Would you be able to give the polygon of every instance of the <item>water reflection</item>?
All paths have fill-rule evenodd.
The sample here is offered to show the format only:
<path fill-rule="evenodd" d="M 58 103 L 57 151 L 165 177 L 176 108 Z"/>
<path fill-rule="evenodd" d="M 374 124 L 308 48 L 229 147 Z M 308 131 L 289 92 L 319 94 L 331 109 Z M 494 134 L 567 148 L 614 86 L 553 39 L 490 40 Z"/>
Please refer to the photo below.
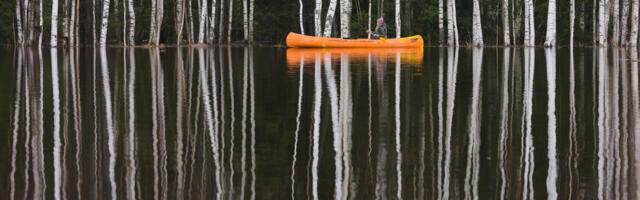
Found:
<path fill-rule="evenodd" d="M 5 148 L 0 149 L 0 157 L 7 158 L 6 170 L 0 170 L 0 191 L 7 192 L 9 199 L 217 199 L 536 199 L 634 199 L 638 197 L 639 163 L 640 101 L 638 85 L 637 50 L 595 49 L 595 54 L 586 49 L 456 49 L 308 49 L 238 48 L 225 46 L 212 48 L 88 49 L 52 49 L 43 53 L 40 49 L 18 48 L 2 74 L 7 98 L 1 99 Z M 545 55 L 536 60 L 535 53 Z"/>

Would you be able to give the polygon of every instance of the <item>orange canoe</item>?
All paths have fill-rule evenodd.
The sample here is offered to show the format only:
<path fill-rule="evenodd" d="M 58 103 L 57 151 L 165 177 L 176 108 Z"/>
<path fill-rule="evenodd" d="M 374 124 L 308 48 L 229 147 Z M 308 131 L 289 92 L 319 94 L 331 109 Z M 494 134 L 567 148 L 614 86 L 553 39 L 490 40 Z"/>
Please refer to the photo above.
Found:
<path fill-rule="evenodd" d="M 423 41 L 422 37 L 418 35 L 409 37 L 388 39 L 383 40 L 375 39 L 353 39 L 331 38 L 308 36 L 290 32 L 287 37 L 286 42 L 288 47 L 313 48 L 338 47 L 341 48 L 410 48 L 408 47 L 419 48 L 423 47 Z"/>

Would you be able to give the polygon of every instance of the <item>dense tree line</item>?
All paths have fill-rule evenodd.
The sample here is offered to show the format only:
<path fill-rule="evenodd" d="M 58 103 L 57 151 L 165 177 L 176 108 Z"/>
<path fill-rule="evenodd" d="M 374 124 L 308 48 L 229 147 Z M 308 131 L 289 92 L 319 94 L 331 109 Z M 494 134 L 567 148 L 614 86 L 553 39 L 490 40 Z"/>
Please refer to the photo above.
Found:
<path fill-rule="evenodd" d="M 240 0 L 14 0 L 0 4 L 0 40 L 3 44 L 28 44 L 33 45 L 48 44 L 53 46 L 98 45 L 135 45 L 228 43 L 237 42 L 252 43 L 256 41 L 281 45 L 288 32 L 298 32 L 310 35 L 329 37 L 368 37 L 367 32 L 378 17 L 383 17 L 389 28 L 389 37 L 398 37 L 418 34 L 423 36 L 427 45 L 542 45 L 549 46 L 573 44 L 584 45 L 612 45 L 617 46 L 636 45 L 638 38 L 638 0 L 555 1 L 511 0 L 387 0 Z"/>

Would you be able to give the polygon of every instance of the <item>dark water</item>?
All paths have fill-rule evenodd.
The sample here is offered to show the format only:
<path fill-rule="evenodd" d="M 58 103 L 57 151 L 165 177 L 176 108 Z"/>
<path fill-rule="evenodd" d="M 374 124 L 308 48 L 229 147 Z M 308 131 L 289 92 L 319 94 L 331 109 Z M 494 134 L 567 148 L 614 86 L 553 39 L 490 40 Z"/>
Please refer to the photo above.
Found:
<path fill-rule="evenodd" d="M 270 48 L 215 48 L 173 49 L 0 49 L 0 132 L 0 191 L 6 199 L 289 199 L 555 199 L 640 199 L 640 108 L 637 51 L 610 49 L 450 49 L 306 50 Z"/>

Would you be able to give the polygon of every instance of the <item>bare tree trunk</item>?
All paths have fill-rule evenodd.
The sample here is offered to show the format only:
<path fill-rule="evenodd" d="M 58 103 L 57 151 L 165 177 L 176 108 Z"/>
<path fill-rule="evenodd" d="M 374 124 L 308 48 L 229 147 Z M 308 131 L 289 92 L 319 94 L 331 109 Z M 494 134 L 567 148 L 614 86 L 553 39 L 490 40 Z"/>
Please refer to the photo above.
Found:
<path fill-rule="evenodd" d="M 77 1 L 75 9 L 76 10 L 75 14 L 75 18 L 76 18 L 74 34 L 75 38 L 74 40 L 76 45 L 78 45 L 80 41 L 79 39 L 80 37 L 79 33 L 80 23 L 80 9 L 79 11 L 80 6 L 80 2 L 79 0 L 75 0 Z M 42 3 L 42 0 L 40 0 L 40 3 Z"/>
<path fill-rule="evenodd" d="M 209 44 L 213 44 L 214 41 L 216 18 L 215 19 L 216 13 L 216 9 L 217 1 L 215 0 L 213 0 L 211 7 L 211 11 L 210 22 L 210 29 L 209 27 L 210 32 L 208 41 Z"/>
<path fill-rule="evenodd" d="M 455 5 L 455 0 L 448 0 L 447 3 L 447 45 L 452 46 L 458 46 L 458 42 L 457 27 L 455 11 L 456 6 Z"/>
<path fill-rule="evenodd" d="M 400 0 L 396 0 L 395 3 L 395 13 L 396 31 L 396 38 L 400 38 L 401 36 L 401 24 L 400 11 L 401 9 Z"/>
<path fill-rule="evenodd" d="M 597 12 L 598 6 L 597 2 L 600 0 L 593 0 L 592 13 L 592 42 L 594 46 L 597 45 L 598 45 L 598 32 L 599 30 L 597 20 Z"/>
<path fill-rule="evenodd" d="M 250 1 L 249 6 L 249 42 L 251 45 L 254 41 L 254 0 L 248 0 Z"/>
<path fill-rule="evenodd" d="M 96 45 L 98 42 L 96 36 L 96 11 L 96 0 L 92 0 L 92 41 L 93 45 Z"/>
<path fill-rule="evenodd" d="M 187 11 L 186 9 L 187 15 L 187 40 L 189 44 L 193 43 L 193 24 L 192 5 L 192 0 L 186 0 L 187 2 Z"/>
<path fill-rule="evenodd" d="M 62 43 L 63 41 L 63 46 L 69 45 L 69 14 L 70 16 L 69 9 L 69 0 L 64 0 L 63 5 L 62 4 L 63 11 L 61 14 L 62 20 L 63 18 L 62 27 L 63 36 Z M 26 17 L 25 20 L 27 20 Z"/>
<path fill-rule="evenodd" d="M 444 37 L 445 39 L 444 27 L 444 23 L 443 14 L 444 16 L 443 0 L 438 0 L 438 28 L 439 32 L 438 37 L 438 44 L 441 45 L 445 44 Z"/>
<path fill-rule="evenodd" d="M 619 17 L 620 19 L 619 12 L 619 0 L 613 0 L 613 10 L 612 8 L 613 14 L 613 34 L 612 41 L 614 45 L 619 46 L 620 44 L 620 24 Z"/>
<path fill-rule="evenodd" d="M 184 0 L 177 0 L 176 2 L 175 15 L 175 20 L 176 40 L 176 44 L 179 45 L 181 44 L 182 40 L 182 33 L 184 21 Z"/>
<path fill-rule="evenodd" d="M 305 33 L 304 34 L 303 18 L 303 5 L 302 0 L 299 0 L 299 22 L 300 30 L 300 34 L 304 35 Z"/>
<path fill-rule="evenodd" d="M 156 25 L 157 25 L 156 21 L 157 21 L 156 17 L 157 7 L 156 8 L 157 2 L 159 0 L 151 0 L 151 18 L 149 36 L 148 43 L 151 45 L 153 45 L 154 40 L 156 32 Z"/>
<path fill-rule="evenodd" d="M 205 40 L 205 33 L 207 18 L 207 10 L 208 4 L 207 0 L 203 0 L 200 8 L 199 27 L 198 32 L 199 30 L 198 39 L 198 43 L 202 44 Z"/>
<path fill-rule="evenodd" d="M 71 11 L 70 19 L 69 30 L 69 38 L 68 38 L 70 47 L 71 46 L 75 46 L 76 45 L 75 36 L 76 19 L 76 0 L 72 0 L 70 9 Z"/>
<path fill-rule="evenodd" d="M 335 11 L 336 6 L 337 2 L 336 1 L 338 0 L 330 0 L 330 3 L 328 9 L 327 14 L 325 18 L 324 32 L 323 36 L 326 37 L 331 37 L 332 30 Z"/>
<path fill-rule="evenodd" d="M 555 0 L 549 0 L 548 7 L 547 25 L 547 29 L 545 45 L 547 47 L 552 47 L 556 45 L 556 4 Z M 531 29 L 534 30 L 536 29 Z"/>
<path fill-rule="evenodd" d="M 599 10 L 598 15 L 599 22 L 598 23 L 598 45 L 602 46 L 606 45 L 606 34 L 607 28 L 606 23 L 606 19 L 607 3 L 608 5 L 607 0 L 599 0 L 599 4 L 598 6 Z"/>
<path fill-rule="evenodd" d="M 473 41 L 472 46 L 482 46 L 483 44 L 483 40 L 482 27 L 480 13 L 480 6 L 478 0 L 473 0 L 473 17 L 472 21 L 473 37 Z"/>
<path fill-rule="evenodd" d="M 39 33 L 38 40 L 38 47 L 41 47 L 42 45 L 43 26 L 43 11 L 42 0 L 40 0 L 39 3 L 39 18 L 38 29 Z"/>
<path fill-rule="evenodd" d="M 322 12 L 322 0 L 316 0 L 316 4 L 314 12 L 314 22 L 315 36 L 320 37 L 322 34 L 321 14 Z"/>
<path fill-rule="evenodd" d="M 242 0 L 243 8 L 243 34 L 245 42 L 247 42 L 249 38 L 248 31 L 248 9 L 247 0 Z"/>
<path fill-rule="evenodd" d="M 628 42 L 628 36 L 627 38 L 628 33 L 628 29 L 629 11 L 629 7 L 630 3 L 629 0 L 623 0 L 622 6 L 623 4 L 622 11 L 622 16 L 620 20 L 621 21 L 620 28 L 621 26 L 620 38 L 620 42 L 622 46 L 627 46 Z"/>
<path fill-rule="evenodd" d="M 18 41 L 17 41 L 19 45 L 23 44 L 24 40 L 22 24 L 22 10 L 20 5 L 20 0 L 17 0 L 16 3 L 16 25 Z M 52 20 L 55 20 L 55 18 L 52 18 Z M 55 0 L 54 0 L 55 4 L 56 3 Z M 51 26 L 54 27 L 56 26 Z M 53 37 L 53 35 L 51 36 Z M 52 39 L 53 42 L 53 38 Z M 52 29 L 53 31 L 53 28 Z"/>
<path fill-rule="evenodd" d="M 573 48 L 574 40 L 574 30 L 575 12 L 575 0 L 570 0 L 570 48 Z"/>
<path fill-rule="evenodd" d="M 229 0 L 229 16 L 228 21 L 227 38 L 227 43 L 231 43 L 231 37 L 233 13 L 233 1 L 235 0 Z"/>
<path fill-rule="evenodd" d="M 527 46 L 534 46 L 535 44 L 535 31 L 533 15 L 533 1 L 531 0 L 525 0 L 524 11 L 525 9 L 525 20 L 524 24 L 525 28 L 524 45 Z"/>
<path fill-rule="evenodd" d="M 135 45 L 135 13 L 133 3 L 134 0 L 128 0 L 128 4 L 129 24 L 129 33 L 128 38 L 130 46 L 131 45 Z"/>
<path fill-rule="evenodd" d="M 509 15 L 509 0 L 504 0 L 503 3 L 502 7 L 503 21 L 503 42 L 505 46 L 511 45 L 510 44 L 510 38 Z"/>
<path fill-rule="evenodd" d="M 110 0 L 105 0 L 103 1 L 102 19 L 101 25 L 100 40 L 99 45 L 101 46 L 105 46 L 106 42 L 107 34 L 108 23 L 109 17 L 109 8 Z"/>
<path fill-rule="evenodd" d="M 638 23 L 639 7 L 638 0 L 631 0 L 631 28 L 629 36 L 629 42 L 628 40 L 629 47 L 635 47 L 637 46 L 638 36 Z"/>
<path fill-rule="evenodd" d="M 341 0 L 340 3 L 340 33 L 341 37 L 345 38 L 346 37 L 350 37 L 350 16 L 351 12 L 350 0 Z"/>
<path fill-rule="evenodd" d="M 369 39 L 371 39 L 371 32 L 370 34 L 371 28 L 371 18 L 372 8 L 372 4 L 371 0 L 369 0 L 368 9 L 368 30 L 367 28 L 368 32 L 367 37 Z"/>
<path fill-rule="evenodd" d="M 224 0 L 221 0 L 220 5 L 220 15 L 219 26 L 218 39 L 218 43 L 222 43 L 223 39 L 224 29 L 224 24 L 223 26 L 224 20 L 224 13 L 225 9 L 224 4 Z"/>

